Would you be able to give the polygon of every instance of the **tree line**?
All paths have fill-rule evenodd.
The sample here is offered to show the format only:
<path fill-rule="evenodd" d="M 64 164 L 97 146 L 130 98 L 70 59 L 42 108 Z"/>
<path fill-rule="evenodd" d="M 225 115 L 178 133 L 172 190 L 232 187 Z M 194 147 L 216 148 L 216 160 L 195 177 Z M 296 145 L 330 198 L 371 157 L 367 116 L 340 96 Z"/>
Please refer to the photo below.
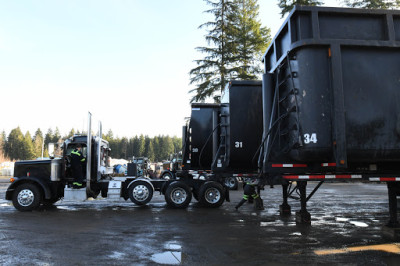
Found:
<path fill-rule="evenodd" d="M 103 134 L 103 139 L 107 140 L 110 145 L 112 158 L 125 159 L 130 160 L 134 157 L 146 157 L 153 161 L 160 162 L 169 158 L 170 155 L 179 152 L 182 146 L 181 138 L 161 135 L 152 137 L 142 135 L 129 138 L 125 137 L 114 137 L 113 131 L 109 130 L 107 134 Z M 48 157 L 48 143 L 61 143 L 65 140 L 80 132 L 73 129 L 66 135 L 62 136 L 58 128 L 54 130 L 50 129 L 44 135 L 41 129 L 37 129 L 33 137 L 28 130 L 24 135 L 19 127 L 11 130 L 7 137 L 4 130 L 0 135 L 0 161 L 13 160 L 30 160 L 42 157 L 42 149 L 43 151 L 43 157 Z"/>
<path fill-rule="evenodd" d="M 263 71 L 261 65 L 260 59 L 271 41 L 270 29 L 262 26 L 258 18 L 259 12 L 258 0 L 204 0 L 210 7 L 205 13 L 213 14 L 214 20 L 200 24 L 199 28 L 206 28 L 208 33 L 204 36 L 208 46 L 195 48 L 205 56 L 203 58 L 195 60 L 197 66 L 190 71 L 190 83 L 196 86 L 188 92 L 195 93 L 190 102 L 202 102 L 210 98 L 219 103 L 222 94 L 227 83 L 231 80 L 251 80 L 260 79 Z M 338 0 L 336 1 L 344 7 L 375 9 L 392 9 L 400 7 L 400 0 Z M 320 6 L 324 4 L 323 0 L 279 0 L 276 2 L 280 9 L 282 17 L 293 9 L 294 5 Z"/>

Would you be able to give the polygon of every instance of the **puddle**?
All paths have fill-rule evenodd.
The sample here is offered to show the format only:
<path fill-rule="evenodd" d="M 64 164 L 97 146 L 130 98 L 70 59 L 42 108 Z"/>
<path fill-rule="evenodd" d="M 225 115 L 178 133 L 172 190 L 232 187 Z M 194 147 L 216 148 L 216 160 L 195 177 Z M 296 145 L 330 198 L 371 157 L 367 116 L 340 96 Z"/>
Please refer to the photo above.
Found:
<path fill-rule="evenodd" d="M 167 251 L 165 252 L 152 255 L 151 260 L 156 263 L 172 265 L 177 265 L 181 263 L 182 257 L 182 253 L 178 251 Z"/>
<path fill-rule="evenodd" d="M 350 221 L 350 223 L 356 226 L 361 227 L 368 227 L 368 224 L 361 222 L 354 221 Z"/>
<path fill-rule="evenodd" d="M 295 232 L 288 235 L 296 236 L 300 236 L 303 235 L 299 232 Z"/>
<path fill-rule="evenodd" d="M 57 209 L 63 210 L 76 211 L 77 209 L 77 208 L 66 206 L 57 206 Z"/>
<path fill-rule="evenodd" d="M 175 243 L 168 243 L 165 245 L 165 249 L 172 250 L 181 250 L 181 246 Z"/>
<path fill-rule="evenodd" d="M 125 253 L 118 252 L 114 251 L 111 255 L 108 255 L 109 258 L 116 259 L 120 259 L 124 257 L 125 255 Z"/>
<path fill-rule="evenodd" d="M 336 217 L 336 221 L 342 222 L 346 222 L 350 220 L 347 218 Z"/>
<path fill-rule="evenodd" d="M 181 264 L 182 260 L 182 251 L 181 253 L 182 246 L 180 245 L 175 241 L 169 241 L 171 242 L 166 242 L 164 245 L 164 250 L 166 250 L 165 252 L 154 254 L 150 258 L 153 262 L 161 264 L 174 265 Z"/>

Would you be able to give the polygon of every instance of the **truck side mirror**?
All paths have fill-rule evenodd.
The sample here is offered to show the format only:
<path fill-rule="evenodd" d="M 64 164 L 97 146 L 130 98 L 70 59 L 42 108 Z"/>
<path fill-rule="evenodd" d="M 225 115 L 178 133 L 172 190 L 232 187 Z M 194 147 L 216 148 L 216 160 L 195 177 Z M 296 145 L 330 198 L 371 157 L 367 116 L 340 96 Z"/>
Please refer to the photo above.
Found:
<path fill-rule="evenodd" d="M 53 143 L 49 143 L 48 146 L 48 153 L 50 158 L 54 158 L 55 154 L 55 144 Z"/>

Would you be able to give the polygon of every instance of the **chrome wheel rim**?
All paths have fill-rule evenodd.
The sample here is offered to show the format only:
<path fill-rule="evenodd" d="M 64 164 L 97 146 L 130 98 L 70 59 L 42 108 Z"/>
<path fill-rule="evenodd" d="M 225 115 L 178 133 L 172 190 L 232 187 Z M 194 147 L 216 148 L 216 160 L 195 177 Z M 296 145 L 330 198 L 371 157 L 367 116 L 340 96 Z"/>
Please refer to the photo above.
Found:
<path fill-rule="evenodd" d="M 20 205 L 25 207 L 29 206 L 33 203 L 35 198 L 34 194 L 31 190 L 27 189 L 23 189 L 25 190 L 22 190 L 18 193 L 17 200 Z"/>
<path fill-rule="evenodd" d="M 229 188 L 231 188 L 235 186 L 235 181 L 234 177 L 229 177 L 231 178 L 227 178 L 225 181 L 225 185 Z"/>
<path fill-rule="evenodd" d="M 205 200 L 209 203 L 214 204 L 218 202 L 221 198 L 221 194 L 219 190 L 213 187 L 212 188 L 208 188 L 205 193 Z"/>
<path fill-rule="evenodd" d="M 144 185 L 139 185 L 135 186 L 132 193 L 134 198 L 138 201 L 143 201 L 147 199 L 150 193 L 148 188 Z"/>
<path fill-rule="evenodd" d="M 174 188 L 171 192 L 171 200 L 176 204 L 181 204 L 186 201 L 187 195 L 186 191 L 182 188 L 178 187 L 179 188 Z"/>

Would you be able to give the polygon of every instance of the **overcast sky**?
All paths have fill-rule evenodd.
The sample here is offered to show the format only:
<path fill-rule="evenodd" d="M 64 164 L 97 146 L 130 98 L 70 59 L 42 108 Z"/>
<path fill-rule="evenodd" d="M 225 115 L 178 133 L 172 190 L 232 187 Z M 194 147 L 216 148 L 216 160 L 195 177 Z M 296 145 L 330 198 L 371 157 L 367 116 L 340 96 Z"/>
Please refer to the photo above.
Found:
<path fill-rule="evenodd" d="M 213 18 L 202 12 L 210 7 L 201 0 L 59 0 L 0 1 L 0 131 L 5 130 L 7 134 L 14 128 L 20 126 L 24 134 L 28 129 L 32 136 L 38 127 L 45 132 L 50 128 L 59 128 L 62 134 L 66 134 L 72 128 L 81 130 L 86 127 L 87 111 L 103 122 L 103 132 L 111 128 L 115 136 L 132 136 L 142 134 L 151 136 L 160 135 L 171 135 L 181 136 L 181 130 L 185 117 L 190 116 L 189 91 L 194 87 L 189 86 L 189 72 L 195 65 L 192 61 L 203 57 L 195 51 L 195 47 L 205 45 L 204 38 L 205 31 L 198 29 L 199 25 Z M 282 23 L 276 1 L 270 0 L 260 0 L 260 19 L 264 25 L 271 28 L 273 37 Z M 324 1 L 332 6 L 336 1 Z"/>

